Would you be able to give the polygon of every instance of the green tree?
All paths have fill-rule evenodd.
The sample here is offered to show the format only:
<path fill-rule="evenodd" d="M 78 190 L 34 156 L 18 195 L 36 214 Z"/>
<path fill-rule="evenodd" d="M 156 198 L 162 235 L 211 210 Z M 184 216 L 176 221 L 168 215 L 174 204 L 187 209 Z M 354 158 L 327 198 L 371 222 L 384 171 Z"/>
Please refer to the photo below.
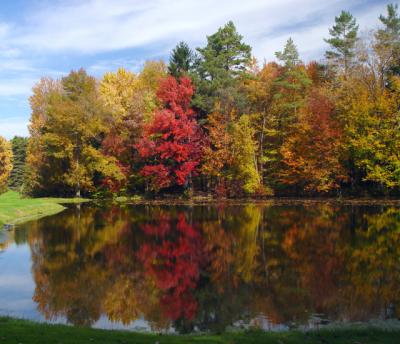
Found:
<path fill-rule="evenodd" d="M 25 180 L 25 168 L 27 148 L 28 142 L 28 138 L 15 136 L 11 141 L 12 150 L 13 154 L 13 168 L 9 178 L 8 186 L 12 189 L 17 190 L 21 190 Z"/>
<path fill-rule="evenodd" d="M 292 39 L 293 38 L 289 38 L 287 41 L 283 51 L 281 52 L 276 52 L 275 54 L 278 60 L 279 60 L 283 63 L 285 68 L 290 69 L 292 69 L 301 63 L 301 62 L 297 48 Z"/>
<path fill-rule="evenodd" d="M 169 74 L 170 74 L 176 78 L 179 78 L 185 74 L 188 74 L 192 70 L 195 56 L 193 52 L 190 48 L 187 43 L 181 41 L 173 50 L 171 54 L 169 62 L 168 69 Z"/>
<path fill-rule="evenodd" d="M 378 30 L 375 35 L 376 43 L 374 48 L 377 56 L 378 56 L 380 64 L 380 68 L 379 72 L 381 77 L 381 85 L 383 86 L 387 85 L 391 76 L 400 74 L 400 18 L 398 12 L 398 5 L 390 4 L 387 7 L 387 16 L 380 15 L 379 18 L 384 27 Z"/>
<path fill-rule="evenodd" d="M 306 70 L 299 57 L 298 51 L 291 38 L 289 38 L 282 52 L 276 52 L 276 56 L 283 63 L 283 71 L 281 74 L 275 81 L 276 92 L 274 97 L 278 107 L 279 116 L 278 121 L 278 128 L 281 132 L 282 138 L 290 134 L 290 130 L 294 123 L 296 123 L 299 110 L 304 103 L 307 90 L 312 83 L 311 79 L 308 76 Z"/>
<path fill-rule="evenodd" d="M 341 68 L 346 76 L 349 71 L 349 69 L 352 65 L 354 56 L 355 45 L 358 39 L 357 35 L 358 31 L 358 26 L 354 17 L 348 11 L 342 11 L 340 15 L 335 18 L 335 24 L 329 31 L 331 38 L 325 39 L 325 42 L 329 44 L 332 50 L 328 50 L 325 55 L 329 62 L 333 64 L 336 68 Z"/>
<path fill-rule="evenodd" d="M 245 74 L 248 66 L 251 61 L 251 47 L 243 42 L 243 38 L 237 31 L 233 22 L 229 22 L 212 35 L 207 37 L 207 46 L 203 48 L 197 48 L 199 55 L 199 60 L 196 65 L 196 69 L 194 78 L 197 88 L 197 93 L 193 104 L 198 107 L 206 113 L 211 113 L 218 101 L 220 104 L 221 110 L 225 113 L 229 113 L 234 108 L 241 108 L 245 99 L 244 95 L 239 91 L 240 80 Z"/>

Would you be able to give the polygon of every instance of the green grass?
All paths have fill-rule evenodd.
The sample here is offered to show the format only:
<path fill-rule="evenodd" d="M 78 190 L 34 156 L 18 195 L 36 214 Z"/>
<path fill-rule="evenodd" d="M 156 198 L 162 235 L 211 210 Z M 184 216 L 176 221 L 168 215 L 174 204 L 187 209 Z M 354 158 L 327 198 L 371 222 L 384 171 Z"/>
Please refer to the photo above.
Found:
<path fill-rule="evenodd" d="M 5 224 L 18 224 L 58 213 L 66 209 L 60 204 L 71 203 L 75 203 L 85 201 L 87 200 L 82 199 L 47 198 L 24 198 L 18 193 L 13 191 L 9 191 L 0 195 L 0 229 Z"/>
<path fill-rule="evenodd" d="M 146 334 L 122 331 L 101 330 L 86 328 L 80 328 L 61 325 L 55 325 L 41 324 L 23 320 L 0 317 L 0 343 L 18 343 L 29 344 L 34 343 L 41 344 L 50 343 L 69 344 L 98 343 L 116 344 L 127 343 L 144 344 L 167 343 L 182 344 L 186 343 L 211 344 L 221 343 L 226 344 L 237 344 L 241 343 L 264 344 L 272 343 L 277 344 L 329 344 L 394 344 L 400 342 L 400 331 L 381 330 L 372 328 L 355 328 L 301 332 L 296 331 L 267 333 L 258 331 L 252 331 L 240 333 L 228 333 L 220 335 L 168 335 Z"/>

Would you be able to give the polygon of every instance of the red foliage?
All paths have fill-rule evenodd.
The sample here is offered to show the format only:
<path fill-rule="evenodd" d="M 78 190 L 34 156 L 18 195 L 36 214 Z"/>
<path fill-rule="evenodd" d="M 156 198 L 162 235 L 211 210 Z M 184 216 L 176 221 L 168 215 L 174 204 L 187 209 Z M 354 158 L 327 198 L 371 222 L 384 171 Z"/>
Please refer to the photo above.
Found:
<path fill-rule="evenodd" d="M 163 295 L 161 299 L 165 314 L 172 320 L 176 320 L 182 318 L 190 320 L 194 318 L 197 310 L 197 301 L 193 295 L 193 292 L 197 286 L 200 275 L 200 270 L 204 263 L 205 258 L 203 250 L 203 246 L 201 235 L 194 227 L 187 223 L 184 214 L 179 214 L 177 220 L 164 216 L 160 217 L 160 221 L 155 224 L 147 224 L 142 226 L 142 229 L 145 234 L 154 238 L 142 245 L 138 253 L 139 260 L 143 262 L 145 273 L 153 277 L 158 288 L 163 291 Z"/>
<path fill-rule="evenodd" d="M 190 102 L 194 91 L 190 79 L 186 77 L 181 78 L 179 82 L 174 78 L 170 76 L 161 82 L 159 90 L 157 94 L 159 99 L 164 103 L 164 109 L 156 112 L 153 119 L 144 129 L 144 133 L 139 143 L 136 147 L 141 158 L 145 160 L 145 164 L 140 173 L 150 181 L 152 189 L 157 191 L 161 189 L 174 185 L 187 185 L 191 175 L 195 174 L 201 159 L 201 144 L 203 137 L 201 130 L 194 117 L 195 113 L 190 106 Z"/>

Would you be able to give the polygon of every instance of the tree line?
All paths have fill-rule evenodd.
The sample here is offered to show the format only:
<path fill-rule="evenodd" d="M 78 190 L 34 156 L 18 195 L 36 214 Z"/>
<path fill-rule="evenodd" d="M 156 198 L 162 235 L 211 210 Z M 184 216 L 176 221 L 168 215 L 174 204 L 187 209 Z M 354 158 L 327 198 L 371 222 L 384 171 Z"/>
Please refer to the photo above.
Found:
<path fill-rule="evenodd" d="M 356 20 L 349 12 L 343 11 L 336 17 L 325 41 L 329 48 L 321 62 L 302 63 L 294 40 L 289 39 L 281 51 L 275 53 L 277 62 L 258 63 L 252 55 L 252 50 L 230 21 L 208 37 L 206 46 L 192 50 L 187 43 L 181 42 L 172 50 L 168 65 L 162 61 L 147 61 L 139 74 L 121 68 L 116 72 L 107 72 L 99 81 L 81 68 L 60 79 L 42 78 L 34 87 L 30 102 L 32 111 L 24 172 L 24 191 L 35 196 L 56 195 L 62 196 L 81 195 L 104 196 L 112 194 L 146 194 L 172 193 L 189 195 L 194 191 L 230 197 L 282 195 L 394 195 L 400 192 L 400 21 L 397 4 L 389 4 L 386 13 L 379 17 L 379 29 L 360 34 Z M 3 139 L 0 143 L 0 184 L 4 186 L 11 171 L 10 145 Z M 21 164 L 18 171 L 15 175 L 20 182 Z"/>

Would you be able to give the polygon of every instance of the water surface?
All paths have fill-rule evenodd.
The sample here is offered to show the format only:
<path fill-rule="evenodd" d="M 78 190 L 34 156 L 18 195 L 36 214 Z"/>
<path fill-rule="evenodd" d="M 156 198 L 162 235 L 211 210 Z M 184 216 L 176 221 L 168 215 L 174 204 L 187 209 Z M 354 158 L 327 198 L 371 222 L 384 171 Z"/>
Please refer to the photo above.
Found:
<path fill-rule="evenodd" d="M 149 331 L 191 332 L 196 331 L 222 331 L 233 328 L 259 327 L 266 330 L 281 330 L 298 327 L 311 328 L 334 322 L 367 322 L 373 319 L 400 319 L 400 215 L 398 207 L 387 205 L 339 205 L 319 202 L 308 204 L 190 206 L 72 206 L 63 213 L 23 225 L 12 232 L 0 232 L 0 315 L 8 315 L 42 321 L 108 328 L 122 328 Z"/>

